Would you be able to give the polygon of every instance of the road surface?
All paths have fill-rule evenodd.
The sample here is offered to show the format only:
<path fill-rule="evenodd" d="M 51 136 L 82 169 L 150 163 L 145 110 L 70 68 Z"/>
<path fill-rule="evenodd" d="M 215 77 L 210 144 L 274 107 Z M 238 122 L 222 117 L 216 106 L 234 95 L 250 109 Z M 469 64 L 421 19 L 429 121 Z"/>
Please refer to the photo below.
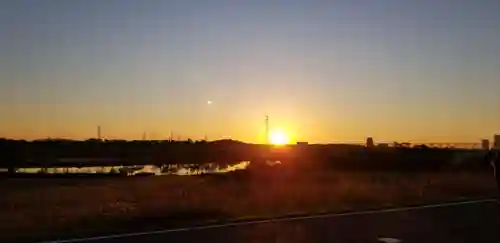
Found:
<path fill-rule="evenodd" d="M 236 223 L 232 224 L 158 231 L 109 236 L 98 238 L 77 239 L 56 242 L 87 242 L 104 243 L 137 242 L 145 243 L 152 242 L 200 242 L 204 243 L 215 242 L 241 243 L 266 242 L 282 242 L 286 243 L 319 242 L 353 243 L 386 242 L 417 243 L 425 242 L 438 243 L 465 242 L 500 242 L 500 203 L 495 200 L 479 200 L 466 202 L 424 206 L 420 207 L 401 208 L 390 210 L 367 211 L 343 214 L 337 214 L 251 222 Z"/>

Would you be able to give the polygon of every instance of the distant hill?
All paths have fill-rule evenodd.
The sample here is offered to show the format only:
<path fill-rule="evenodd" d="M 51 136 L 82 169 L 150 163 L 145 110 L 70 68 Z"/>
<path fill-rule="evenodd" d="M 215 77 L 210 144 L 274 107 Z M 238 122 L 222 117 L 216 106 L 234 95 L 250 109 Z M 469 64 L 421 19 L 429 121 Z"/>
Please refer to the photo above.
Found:
<path fill-rule="evenodd" d="M 227 145 L 236 144 L 240 145 L 243 144 L 247 144 L 241 141 L 229 139 L 222 139 L 220 140 L 211 141 L 208 143 L 212 144 L 221 145 Z"/>

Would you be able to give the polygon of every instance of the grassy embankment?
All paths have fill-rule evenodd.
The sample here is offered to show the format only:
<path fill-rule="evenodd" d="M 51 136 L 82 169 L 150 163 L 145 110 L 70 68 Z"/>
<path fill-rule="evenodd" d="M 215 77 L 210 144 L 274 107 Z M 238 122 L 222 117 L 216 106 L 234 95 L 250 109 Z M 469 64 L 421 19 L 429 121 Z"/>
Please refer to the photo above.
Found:
<path fill-rule="evenodd" d="M 306 175 L 283 171 L 276 171 L 250 175 L 245 172 L 225 175 L 188 177 L 182 176 L 126 178 L 76 179 L 4 179 L 0 184 L 0 223 L 0 240 L 26 235 L 38 239 L 58 236 L 62 237 L 148 230 L 164 227 L 172 227 L 218 220 L 241 219 L 256 217 L 270 217 L 298 213 L 338 212 L 374 208 L 417 204 L 468 198 L 488 197 L 495 193 L 494 182 L 490 175 L 483 172 L 423 172 L 419 173 L 359 172 L 316 172 Z"/>

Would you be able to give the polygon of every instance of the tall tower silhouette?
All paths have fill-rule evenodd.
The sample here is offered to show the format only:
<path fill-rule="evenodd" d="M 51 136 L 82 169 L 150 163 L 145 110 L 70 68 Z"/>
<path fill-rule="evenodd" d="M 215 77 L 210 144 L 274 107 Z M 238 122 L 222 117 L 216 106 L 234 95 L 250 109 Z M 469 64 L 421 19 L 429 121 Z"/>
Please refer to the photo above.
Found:
<path fill-rule="evenodd" d="M 101 126 L 97 126 L 97 139 L 100 140 L 101 140 Z"/>
<path fill-rule="evenodd" d="M 265 130 L 266 128 L 265 132 L 266 140 L 265 139 L 266 143 L 267 144 L 271 143 L 269 141 L 269 117 L 267 114 L 265 117 Z"/>

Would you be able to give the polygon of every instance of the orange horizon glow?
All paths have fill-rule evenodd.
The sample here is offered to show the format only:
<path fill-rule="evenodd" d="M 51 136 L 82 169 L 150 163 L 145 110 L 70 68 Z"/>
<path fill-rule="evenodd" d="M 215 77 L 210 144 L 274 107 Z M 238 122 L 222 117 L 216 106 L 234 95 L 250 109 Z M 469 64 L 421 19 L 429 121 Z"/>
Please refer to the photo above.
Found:
<path fill-rule="evenodd" d="M 315 119 L 314 115 L 298 110 L 294 113 L 283 105 L 277 104 L 269 113 L 273 113 L 271 130 L 267 137 L 260 113 L 255 107 L 231 116 L 217 116 L 221 111 L 213 110 L 212 114 L 205 114 L 202 118 L 174 112 L 171 118 L 162 120 L 160 114 L 147 114 L 144 109 L 115 116 L 112 110 L 104 110 L 92 116 L 82 115 L 89 109 L 85 107 L 78 107 L 73 110 L 65 110 L 62 105 L 41 105 L 34 107 L 27 105 L 16 107 L 0 107 L 3 114 L 14 114 L 10 116 L 4 116 L 0 123 L 4 130 L 0 131 L 0 137 L 10 139 L 32 140 L 52 138 L 78 140 L 84 140 L 97 137 L 97 125 L 101 126 L 103 139 L 136 140 L 141 140 L 145 132 L 149 140 L 167 140 L 171 135 L 176 140 L 202 140 L 206 138 L 210 141 L 229 138 L 243 142 L 263 144 L 269 143 L 277 145 L 282 144 L 289 144 L 301 141 L 312 143 L 365 143 L 366 137 L 373 137 L 376 143 L 390 143 L 394 141 L 416 143 L 480 143 L 480 139 L 488 138 L 492 142 L 498 122 L 492 119 L 470 129 L 463 129 L 457 132 L 461 127 L 470 127 L 465 124 L 457 125 L 460 121 L 453 123 L 435 122 L 431 125 L 423 125 L 415 120 L 408 122 L 382 122 L 366 123 L 339 116 L 328 118 L 335 122 L 327 122 Z"/>

